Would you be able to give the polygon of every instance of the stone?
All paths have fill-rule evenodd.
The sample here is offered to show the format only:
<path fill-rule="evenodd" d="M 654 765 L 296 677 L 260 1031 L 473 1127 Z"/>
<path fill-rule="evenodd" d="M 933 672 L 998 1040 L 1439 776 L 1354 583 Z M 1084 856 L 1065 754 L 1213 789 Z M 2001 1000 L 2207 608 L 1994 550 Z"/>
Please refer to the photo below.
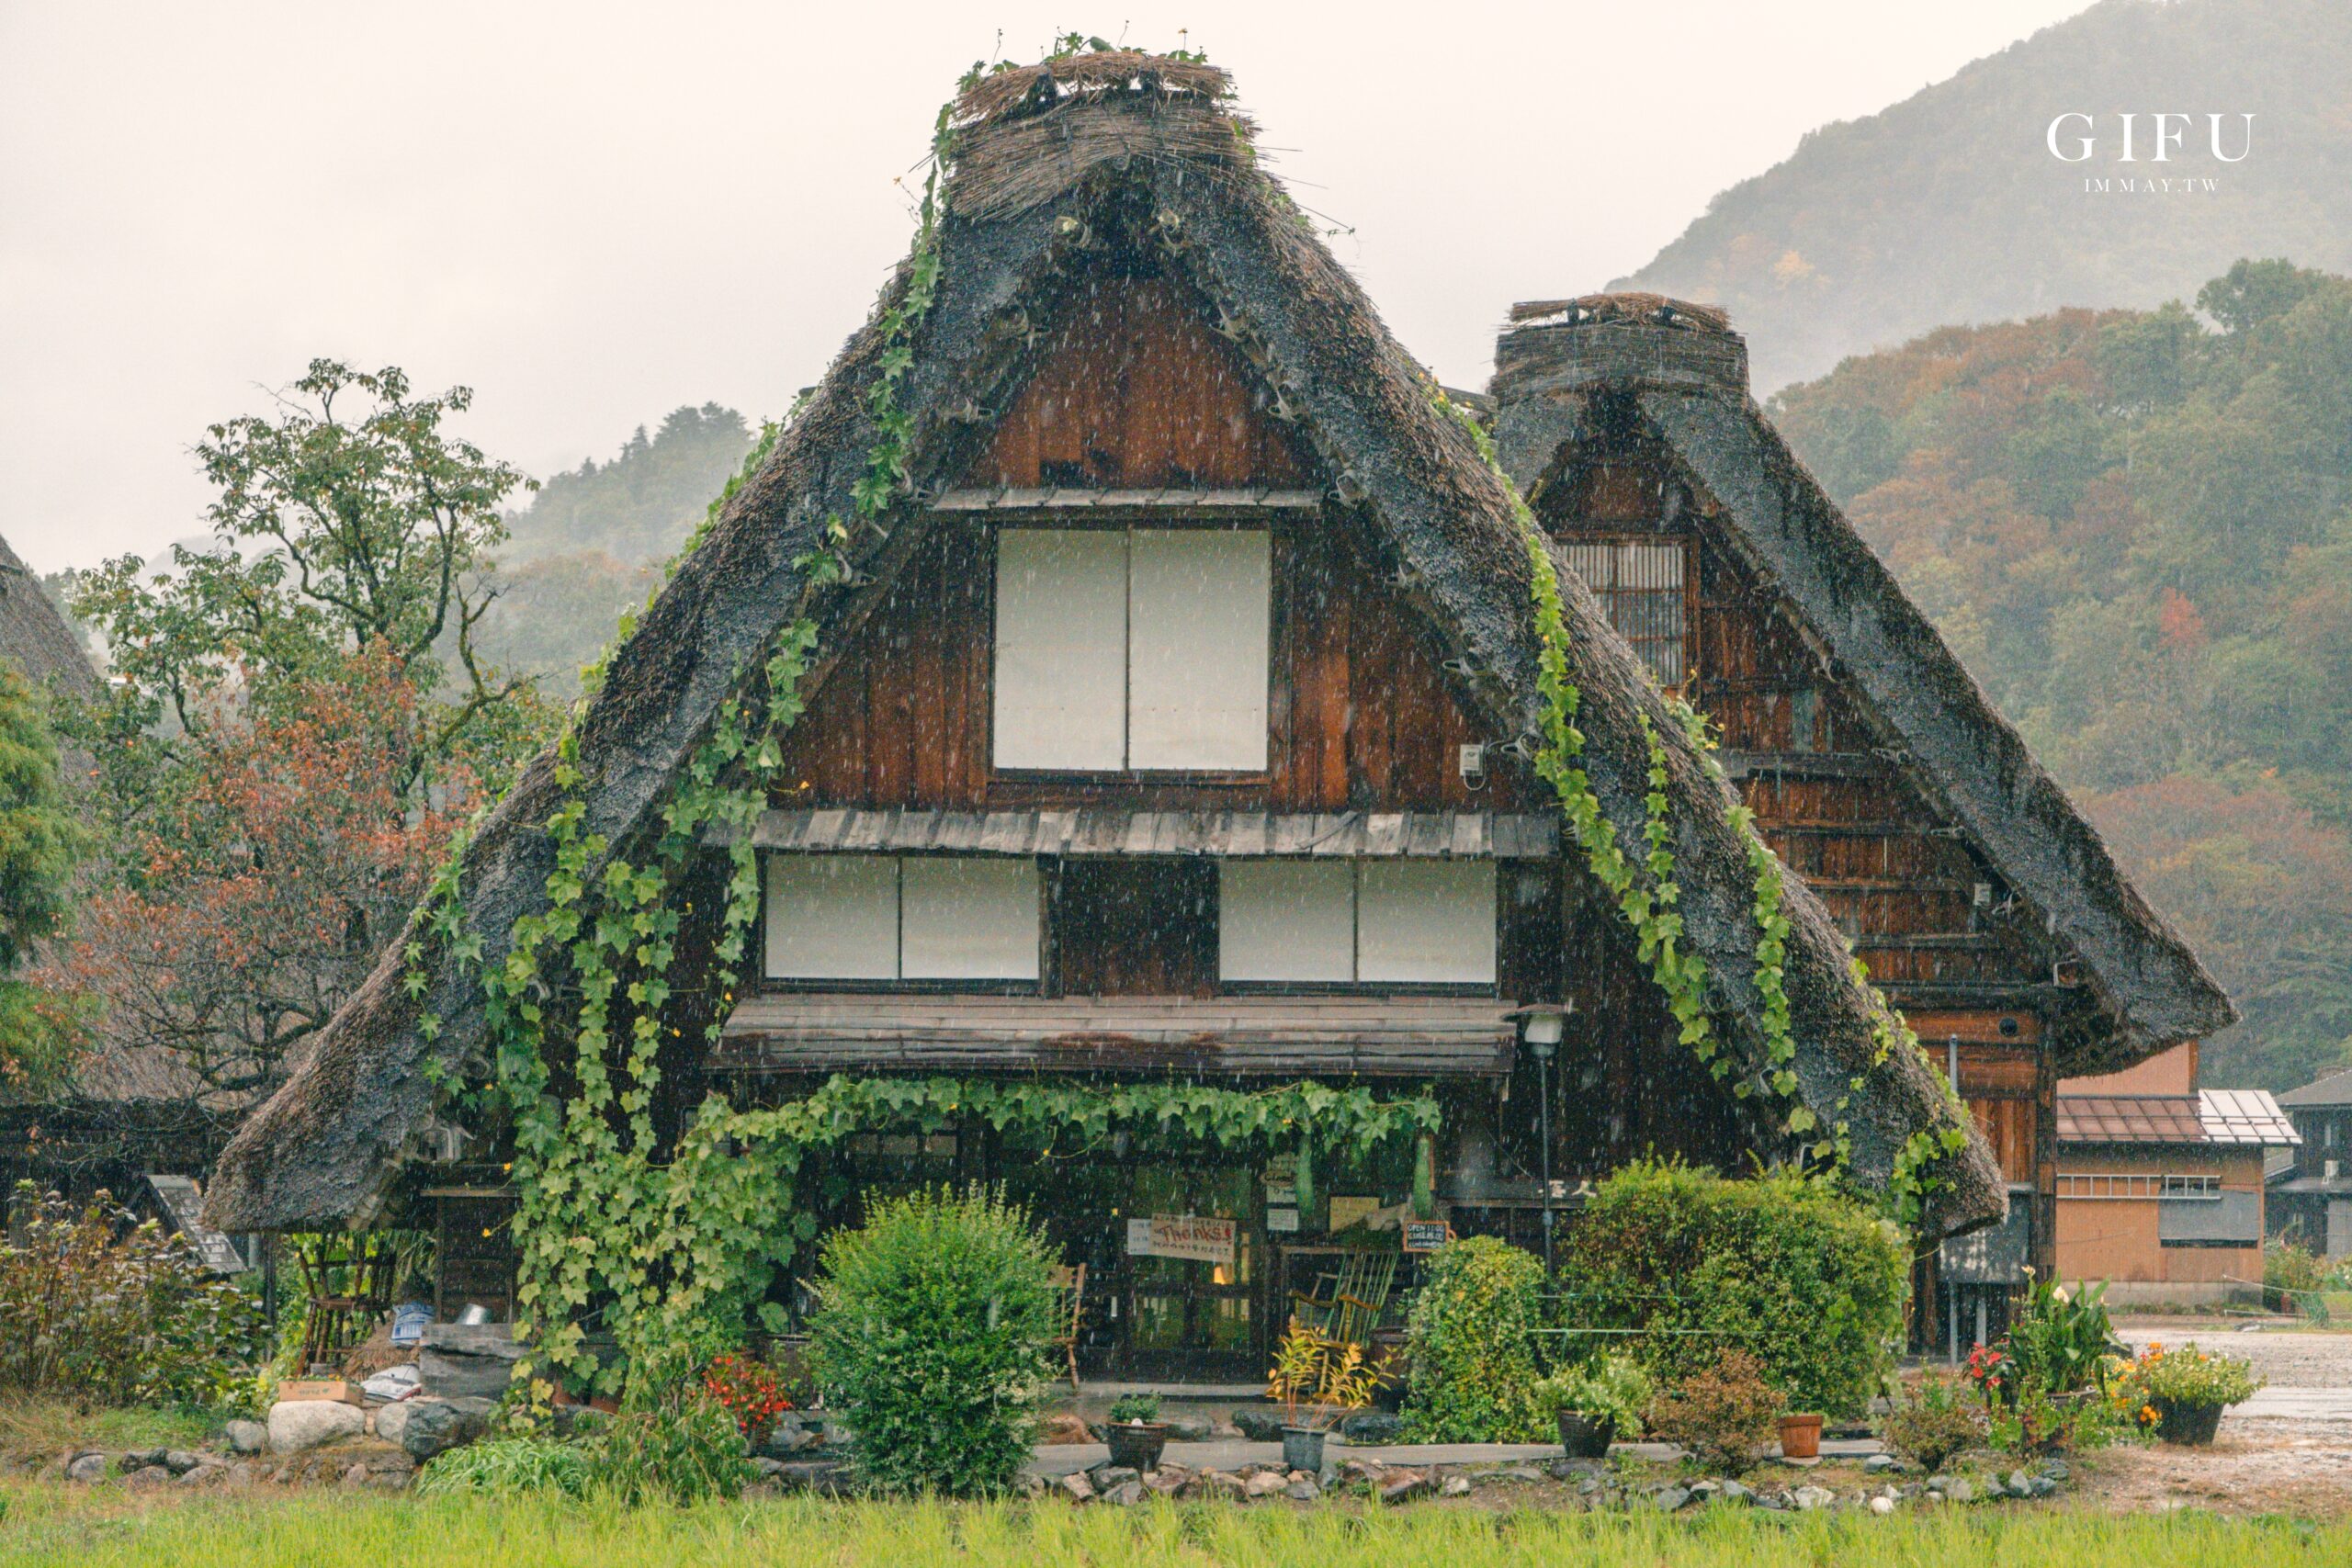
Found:
<path fill-rule="evenodd" d="M 1893 1495 L 1883 1494 L 1871 1497 L 1868 1506 L 1873 1514 L 1882 1516 L 1892 1515 L 1895 1510 L 1896 1505 Z"/>
<path fill-rule="evenodd" d="M 1894 1472 L 1900 1468 L 1901 1462 L 1894 1455 L 1883 1452 L 1870 1455 L 1863 1461 L 1863 1472 L 1868 1475 L 1881 1475 Z"/>
<path fill-rule="evenodd" d="M 126 1478 L 125 1484 L 132 1490 L 150 1490 L 171 1484 L 175 1479 L 169 1468 L 157 1464 L 144 1466 L 130 1472 Z"/>
<path fill-rule="evenodd" d="M 376 1436 L 385 1442 L 397 1446 L 401 1444 L 406 1424 L 414 1408 L 413 1400 L 385 1405 L 373 1413 L 373 1427 Z"/>
<path fill-rule="evenodd" d="M 195 1488 L 219 1483 L 224 1481 L 229 1473 L 229 1466 L 216 1461 L 207 1460 L 176 1475 L 175 1483 L 183 1487 Z"/>
<path fill-rule="evenodd" d="M 1342 1484 L 1350 1487 L 1376 1488 L 1387 1474 L 1388 1467 L 1373 1461 L 1352 1457 L 1340 1460 L 1338 1466 L 1339 1480 Z"/>
<path fill-rule="evenodd" d="M 2050 1459 L 2038 1466 L 2038 1473 L 2041 1476 L 2054 1482 L 2063 1483 L 2070 1478 L 2069 1469 L 2064 1461 Z"/>
<path fill-rule="evenodd" d="M 165 1464 L 166 1450 L 160 1449 L 126 1450 L 120 1458 L 119 1469 L 126 1475 L 139 1470 Z"/>
<path fill-rule="evenodd" d="M 423 1461 L 477 1438 L 486 1430 L 492 1401 L 483 1398 L 444 1399 L 421 1397 L 404 1403 L 410 1410 L 401 1429 L 400 1446 L 413 1458 Z"/>
<path fill-rule="evenodd" d="M 1164 1464 L 1143 1476 L 1142 1483 L 1146 1489 L 1155 1495 L 1172 1497 L 1183 1495 L 1194 1485 L 1194 1472 L 1180 1464 Z"/>
<path fill-rule="evenodd" d="M 328 1443 L 363 1434 L 368 1417 L 360 1408 L 333 1401 L 278 1402 L 272 1406 L 266 1421 L 270 1451 L 283 1455 L 304 1452 Z"/>
<path fill-rule="evenodd" d="M 1725 1500 L 1735 1502 L 1751 1502 L 1755 1494 L 1750 1489 L 1736 1480 L 1726 1480 L 1722 1483 L 1720 1495 Z"/>
<path fill-rule="evenodd" d="M 1659 1511 L 1676 1512 L 1692 1501 L 1693 1494 L 1690 1489 L 1674 1485 L 1661 1487 L 1651 1495 L 1651 1502 Z"/>
<path fill-rule="evenodd" d="M 1233 1424 L 1246 1440 L 1256 1442 L 1278 1442 L 1282 1440 L 1282 1417 L 1278 1411 L 1246 1405 L 1236 1408 L 1232 1414 Z"/>
<path fill-rule="evenodd" d="M 1130 1477 L 1102 1492 L 1102 1499 L 1104 1503 L 1120 1506 L 1132 1506 L 1142 1503 L 1148 1495 L 1139 1479 L 1130 1473 Z"/>
<path fill-rule="evenodd" d="M 2045 1476 L 2038 1476 L 2030 1479 L 2028 1485 L 2028 1495 L 2036 1499 L 2045 1498 L 2054 1495 L 2060 1490 L 2059 1483 L 2054 1479 Z"/>
<path fill-rule="evenodd" d="M 512 1337 L 511 1325 L 436 1324 L 426 1326 L 417 1365 L 423 1393 L 439 1398 L 475 1397 L 494 1398 L 504 1391 L 523 1349 Z"/>
<path fill-rule="evenodd" d="M 1246 1483 L 1242 1477 L 1231 1472 L 1211 1470 L 1201 1472 L 1197 1483 L 1198 1490 L 1204 1495 L 1229 1499 L 1238 1499 L 1246 1495 Z"/>
<path fill-rule="evenodd" d="M 343 1472 L 339 1479 L 339 1484 L 345 1488 L 357 1488 L 368 1484 L 370 1473 L 365 1462 L 352 1464 Z"/>
<path fill-rule="evenodd" d="M 1440 1486 L 1440 1495 L 1447 1497 L 1468 1495 L 1473 1488 L 1469 1478 L 1461 1474 L 1448 1475 Z"/>
<path fill-rule="evenodd" d="M 232 1489 L 248 1489 L 260 1479 L 259 1468 L 252 1461 L 241 1461 L 228 1467 L 223 1483 Z"/>
<path fill-rule="evenodd" d="M 174 1450 L 165 1451 L 159 1461 L 175 1476 L 184 1474 L 197 1468 L 202 1461 L 198 1454 L 187 1450 Z"/>
<path fill-rule="evenodd" d="M 1524 1463 L 1505 1466 L 1487 1473 L 1494 1481 L 1518 1483 L 1539 1483 L 1546 1478 L 1545 1472 L 1533 1465 Z"/>
<path fill-rule="evenodd" d="M 1836 1502 L 1836 1495 L 1828 1489 L 1813 1485 L 1796 1487 L 1791 1495 L 1791 1502 L 1798 1511 L 1810 1511 L 1831 1506 Z"/>
<path fill-rule="evenodd" d="M 75 1455 L 68 1460 L 64 1467 L 64 1478 L 71 1482 L 90 1483 L 103 1479 L 107 1475 L 109 1462 L 107 1455 L 102 1452 L 88 1452 Z"/>
<path fill-rule="evenodd" d="M 1040 1423 L 1036 1441 L 1040 1446 L 1064 1446 L 1086 1443 L 1094 1440 L 1086 1423 L 1073 1412 L 1056 1412 L 1046 1416 Z M 775 1436 L 781 1438 L 786 1429 L 780 1426 Z M 795 1435 L 798 1436 L 801 1429 L 795 1427 Z"/>
<path fill-rule="evenodd" d="M 2013 1469 L 2007 1478 L 2007 1489 L 2010 1495 L 2023 1497 L 2030 1495 L 2030 1478 L 2022 1469 Z"/>
<path fill-rule="evenodd" d="M 226 1424 L 225 1438 L 232 1451 L 241 1454 L 255 1454 L 265 1451 L 268 1445 L 268 1428 L 262 1423 L 246 1420 L 232 1420 Z"/>
<path fill-rule="evenodd" d="M 1135 1468 L 1114 1465 L 1106 1461 L 1089 1468 L 1086 1472 L 1091 1484 L 1098 1493 L 1104 1493 L 1129 1481 L 1139 1481 L 1140 1475 Z"/>
<path fill-rule="evenodd" d="M 1375 1486 L 1374 1495 L 1385 1504 L 1399 1504 L 1428 1495 L 1434 1491 L 1434 1483 L 1429 1472 L 1400 1467 L 1389 1471 Z"/>
<path fill-rule="evenodd" d="M 1366 1447 L 1393 1445 L 1402 1441 L 1402 1416 L 1393 1412 L 1367 1410 L 1351 1413 L 1339 1423 L 1338 1430 L 1349 1443 Z"/>
<path fill-rule="evenodd" d="M 368 1484 L 379 1489 L 396 1491 L 405 1489 L 412 1483 L 413 1474 L 407 1472 L 370 1470 L 368 1476 Z"/>
<path fill-rule="evenodd" d="M 1213 1440 L 1216 1427 L 1212 1421 L 1197 1416 L 1170 1415 L 1162 1417 L 1162 1423 L 1169 1428 L 1169 1438 L 1170 1441 L 1197 1442 Z"/>
<path fill-rule="evenodd" d="M 1954 1477 L 1949 1479 L 1943 1488 L 1946 1499 L 1955 1504 L 1967 1504 L 1976 1500 L 1977 1493 L 1974 1484 L 1965 1477 Z"/>
<path fill-rule="evenodd" d="M 1057 1483 L 1062 1492 L 1075 1502 L 1085 1503 L 1092 1500 L 1096 1495 L 1095 1488 L 1083 1472 L 1073 1472 L 1060 1477 Z"/>
<path fill-rule="evenodd" d="M 1249 1477 L 1244 1483 L 1243 1495 L 1250 1499 L 1277 1495 L 1284 1492 L 1289 1484 L 1286 1475 L 1279 1472 L 1262 1471 Z"/>
<path fill-rule="evenodd" d="M 1322 1495 L 1322 1491 L 1318 1483 L 1312 1478 L 1302 1474 L 1285 1486 L 1283 1495 L 1294 1501 L 1311 1502 L 1318 1500 Z"/>

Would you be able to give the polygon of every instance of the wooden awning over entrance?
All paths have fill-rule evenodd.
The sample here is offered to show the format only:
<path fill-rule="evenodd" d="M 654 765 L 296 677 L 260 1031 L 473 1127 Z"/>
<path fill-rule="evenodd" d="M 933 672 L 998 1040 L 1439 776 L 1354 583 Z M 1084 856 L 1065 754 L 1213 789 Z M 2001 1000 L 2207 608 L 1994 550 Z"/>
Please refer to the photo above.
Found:
<path fill-rule="evenodd" d="M 1190 1071 L 1216 1075 L 1304 1077 L 1494 1077 L 1509 1074 L 1515 1034 L 1510 1002 L 1487 998 L 1414 996 L 1304 996 L 1078 998 L 890 993 L 776 992 L 748 997 L 729 1020 L 707 1068 L 718 1073 L 795 1073 L 852 1071 Z"/>

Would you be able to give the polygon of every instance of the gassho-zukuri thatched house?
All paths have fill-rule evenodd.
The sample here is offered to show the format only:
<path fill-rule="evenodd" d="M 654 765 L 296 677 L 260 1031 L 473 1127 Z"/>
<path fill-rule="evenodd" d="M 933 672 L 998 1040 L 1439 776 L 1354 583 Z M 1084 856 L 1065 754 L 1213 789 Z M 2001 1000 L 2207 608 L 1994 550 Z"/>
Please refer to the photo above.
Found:
<path fill-rule="evenodd" d="M 1744 797 L 1789 867 L 1784 959 L 1795 1102 L 1849 1129 L 1852 1181 L 1882 1188 L 1917 1133 L 1958 1124 L 1951 1071 L 1984 1125 L 1940 1162 L 1924 1225 L 1980 1263 L 2046 1252 L 2050 1084 L 2219 1025 L 2229 1009 L 1747 400 L 1741 341 L 1705 313 L 1618 299 L 1547 310 L 1507 337 L 1491 428 L 1562 569 L 1566 665 L 1592 796 L 1619 845 L 1643 849 L 1655 744 L 1685 951 L 1704 962 L 1702 1016 L 1739 1069 L 1722 1082 L 1694 1056 L 1611 892 L 1531 759 L 1545 728 L 1529 532 L 1518 497 L 1256 159 L 1220 72 L 1185 60 L 1098 53 L 987 76 L 959 101 L 928 310 L 906 332 L 909 292 L 932 277 L 919 254 L 612 660 L 576 733 L 580 829 L 622 850 L 648 840 L 731 690 L 804 611 L 818 631 L 798 717 L 752 832 L 763 891 L 743 982 L 728 991 L 705 955 L 673 970 L 655 1117 L 670 1126 L 709 1094 L 779 1103 L 837 1074 L 1245 1086 L 1315 1080 L 1435 1093 L 1443 1124 L 1432 1141 L 1269 1156 L 1110 1140 L 1046 1158 L 974 1126 L 865 1131 L 828 1149 L 797 1201 L 837 1224 L 865 1188 L 949 1176 L 1004 1180 L 1089 1273 L 1085 1358 L 1129 1375 L 1256 1376 L 1288 1303 L 1351 1246 L 1396 1247 L 1399 1213 L 1534 1245 L 1582 1181 L 1653 1150 L 1736 1171 L 1791 1154 L 1787 1100 L 1761 1085 L 1770 1047 Z M 218 1166 L 209 1213 L 229 1230 L 441 1220 L 462 1295 L 497 1301 L 500 1265 L 473 1245 L 507 1199 L 499 1126 L 469 1122 L 447 1090 L 479 1065 L 486 1025 L 479 976 L 428 940 L 421 970 L 395 945 L 284 1090 L 249 1121 Z M 483 824 L 462 863 L 462 921 L 496 969 L 517 917 L 545 908 L 557 771 L 543 761 Z M 812 587 L 799 566 L 856 507 L 879 434 L 873 388 L 892 364 L 903 433 L 889 505 L 848 530 L 846 581 Z M 727 861 L 719 834 L 668 895 L 686 956 L 716 947 Z M 1928 1054 L 1896 1049 L 1849 942 L 1930 1037 Z M 1724 728 L 1719 772 L 1666 701 L 1679 685 Z"/>

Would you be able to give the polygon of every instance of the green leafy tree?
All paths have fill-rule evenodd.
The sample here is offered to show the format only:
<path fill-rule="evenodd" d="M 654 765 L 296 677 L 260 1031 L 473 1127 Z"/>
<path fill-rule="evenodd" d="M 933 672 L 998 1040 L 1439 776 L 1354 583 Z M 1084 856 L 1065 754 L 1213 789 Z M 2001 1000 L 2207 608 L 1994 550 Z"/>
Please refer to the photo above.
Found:
<path fill-rule="evenodd" d="M 61 785 L 57 748 L 35 690 L 12 661 L 0 658 L 0 1092 L 19 1092 L 39 1087 L 54 1077 L 81 1036 L 81 1021 L 67 998 L 19 977 L 38 945 L 62 930 L 70 911 L 75 866 L 86 850 L 86 838 Z"/>

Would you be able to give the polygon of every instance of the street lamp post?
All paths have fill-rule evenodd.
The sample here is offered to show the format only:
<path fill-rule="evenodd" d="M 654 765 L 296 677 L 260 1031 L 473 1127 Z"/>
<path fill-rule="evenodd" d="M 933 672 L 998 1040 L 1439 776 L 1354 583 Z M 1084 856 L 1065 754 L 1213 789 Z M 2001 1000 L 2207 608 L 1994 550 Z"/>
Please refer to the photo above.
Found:
<path fill-rule="evenodd" d="M 1555 1217 L 1553 1203 L 1551 1102 L 1549 1077 L 1550 1064 L 1564 1036 L 1565 1010 L 1550 1008 L 1532 1008 L 1521 1012 L 1522 1037 L 1536 1059 L 1539 1074 L 1539 1139 L 1540 1198 L 1544 1258 L 1547 1281 L 1555 1276 Z"/>

